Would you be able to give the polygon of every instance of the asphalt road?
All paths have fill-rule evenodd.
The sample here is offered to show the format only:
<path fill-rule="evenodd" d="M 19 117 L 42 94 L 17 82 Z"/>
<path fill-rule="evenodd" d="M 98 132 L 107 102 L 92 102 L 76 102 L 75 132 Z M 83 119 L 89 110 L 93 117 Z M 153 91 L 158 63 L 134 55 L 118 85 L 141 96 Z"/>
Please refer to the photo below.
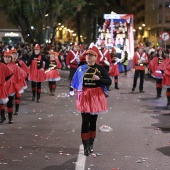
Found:
<path fill-rule="evenodd" d="M 9 124 L 6 122 L 0 125 L 0 170 L 88 170 L 170 170 L 170 112 L 166 105 L 165 88 L 161 98 L 156 99 L 155 81 L 147 77 L 144 84 L 145 93 L 139 93 L 137 87 L 134 93 L 131 92 L 133 77 L 131 72 L 128 73 L 128 78 L 125 78 L 120 75 L 119 82 L 119 90 L 114 89 L 114 81 L 108 96 L 109 112 L 106 114 L 99 115 L 97 125 L 97 137 L 95 141 L 94 148 L 96 155 L 87 157 L 82 154 L 82 150 L 80 134 L 81 124 L 81 115 L 76 111 L 75 104 L 75 97 L 68 97 L 68 90 L 69 85 L 68 76 L 68 71 L 60 71 L 62 78 L 60 82 L 57 82 L 57 88 L 55 96 L 50 96 L 47 83 L 43 83 L 41 99 L 41 103 L 31 102 L 31 96 L 30 83 L 28 82 L 28 88 L 22 97 L 19 115 L 14 115 L 14 124 Z M 110 127 L 112 131 L 106 132 L 100 130 L 101 127 Z"/>

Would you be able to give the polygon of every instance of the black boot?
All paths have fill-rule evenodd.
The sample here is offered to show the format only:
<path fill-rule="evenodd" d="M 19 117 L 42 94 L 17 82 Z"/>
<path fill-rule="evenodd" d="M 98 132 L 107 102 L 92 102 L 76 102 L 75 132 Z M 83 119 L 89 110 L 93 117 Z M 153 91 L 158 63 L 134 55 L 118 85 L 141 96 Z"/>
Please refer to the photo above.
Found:
<path fill-rule="evenodd" d="M 40 101 L 40 92 L 37 92 L 37 103 L 41 102 Z"/>
<path fill-rule="evenodd" d="M 36 90 L 33 90 L 32 93 L 32 101 L 35 101 L 36 94 Z"/>
<path fill-rule="evenodd" d="M 19 113 L 19 104 L 15 104 L 15 111 L 14 115 L 18 115 Z"/>
<path fill-rule="evenodd" d="M 167 96 L 167 106 L 170 106 L 170 96 Z"/>
<path fill-rule="evenodd" d="M 90 153 L 93 153 L 93 148 L 94 138 L 90 138 L 89 141 L 89 145 Z"/>
<path fill-rule="evenodd" d="M 0 123 L 3 123 L 6 119 L 5 114 L 5 110 L 1 110 L 1 119 Z"/>
<path fill-rule="evenodd" d="M 14 113 L 8 113 L 8 116 L 9 122 L 7 123 L 12 124 L 13 123 L 12 118 L 12 114 Z"/>
<path fill-rule="evenodd" d="M 120 89 L 118 87 L 118 83 L 116 81 L 115 83 L 115 89 Z"/>
<path fill-rule="evenodd" d="M 161 96 L 162 88 L 157 88 L 157 98 L 160 98 Z"/>
<path fill-rule="evenodd" d="M 89 140 L 82 140 L 82 141 L 84 148 L 84 154 L 85 156 L 89 156 L 90 152 L 89 144 Z"/>
<path fill-rule="evenodd" d="M 49 87 L 50 95 L 52 95 L 52 86 L 50 84 Z"/>

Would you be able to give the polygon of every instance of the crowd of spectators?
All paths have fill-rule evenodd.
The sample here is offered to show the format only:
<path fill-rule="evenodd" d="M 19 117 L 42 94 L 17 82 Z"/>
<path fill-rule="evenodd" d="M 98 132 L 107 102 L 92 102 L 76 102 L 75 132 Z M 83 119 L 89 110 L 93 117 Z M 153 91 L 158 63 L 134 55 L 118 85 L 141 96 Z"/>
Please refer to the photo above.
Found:
<path fill-rule="evenodd" d="M 45 56 L 47 57 L 48 55 L 48 51 L 53 50 L 57 52 L 58 52 L 59 56 L 58 57 L 62 65 L 62 69 L 66 69 L 66 58 L 68 53 L 71 48 L 72 50 L 73 45 L 71 44 L 63 44 L 59 42 L 60 43 L 56 43 L 50 44 L 49 43 L 45 44 L 45 43 L 40 45 L 41 47 L 41 53 Z M 33 51 L 33 48 L 36 43 L 34 44 L 22 43 L 21 43 L 14 45 L 14 48 L 17 49 L 18 54 L 18 58 L 22 60 L 23 62 L 27 64 L 28 60 L 31 55 Z M 6 43 L 4 43 L 0 42 L 0 60 L 2 59 L 3 53 L 6 49 L 11 49 L 12 47 L 12 46 Z"/>

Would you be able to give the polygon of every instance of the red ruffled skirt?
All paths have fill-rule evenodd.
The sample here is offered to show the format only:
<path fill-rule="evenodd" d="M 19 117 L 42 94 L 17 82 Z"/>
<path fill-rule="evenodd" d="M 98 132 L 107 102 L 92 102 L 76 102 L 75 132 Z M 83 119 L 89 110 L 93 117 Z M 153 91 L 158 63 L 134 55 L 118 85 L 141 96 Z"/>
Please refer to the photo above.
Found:
<path fill-rule="evenodd" d="M 30 70 L 30 73 L 28 77 L 28 80 L 36 82 L 45 82 L 46 80 L 46 76 L 44 71 L 40 69 L 33 69 L 35 70 Z"/>
<path fill-rule="evenodd" d="M 18 80 L 18 85 L 19 83 L 22 89 L 23 90 L 27 89 L 27 85 L 25 79 L 25 78 Z"/>
<path fill-rule="evenodd" d="M 162 85 L 167 88 L 170 88 L 170 77 L 166 75 L 164 75 L 162 81 Z"/>
<path fill-rule="evenodd" d="M 6 104 L 8 101 L 8 95 L 4 84 L 0 84 L 0 104 Z"/>
<path fill-rule="evenodd" d="M 47 81 L 59 81 L 60 79 L 60 74 L 58 70 L 57 69 L 53 69 L 55 70 L 46 71 L 46 77 Z"/>
<path fill-rule="evenodd" d="M 102 88 L 100 87 L 96 87 L 98 88 L 83 88 L 83 90 L 79 92 L 78 91 L 76 102 L 76 106 L 78 111 L 87 113 L 94 114 L 103 113 L 108 111 L 108 106 L 106 97 Z"/>
<path fill-rule="evenodd" d="M 115 65 L 112 63 L 110 66 L 109 70 L 109 74 L 111 77 L 118 76 L 120 75 L 118 65 L 117 64 Z"/>

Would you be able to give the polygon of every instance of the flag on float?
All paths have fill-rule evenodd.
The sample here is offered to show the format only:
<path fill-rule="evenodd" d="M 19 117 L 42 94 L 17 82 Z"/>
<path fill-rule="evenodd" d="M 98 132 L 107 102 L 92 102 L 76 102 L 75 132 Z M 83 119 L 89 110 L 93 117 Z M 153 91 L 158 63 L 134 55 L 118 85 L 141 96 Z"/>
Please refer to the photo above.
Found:
<path fill-rule="evenodd" d="M 133 30 L 134 26 L 133 21 L 133 15 L 131 14 L 124 14 L 126 15 L 122 15 L 121 18 L 122 19 L 126 19 L 129 24 L 128 34 L 128 38 L 126 40 L 127 51 L 129 55 L 129 59 L 132 59 L 134 55 L 134 34 Z"/>

